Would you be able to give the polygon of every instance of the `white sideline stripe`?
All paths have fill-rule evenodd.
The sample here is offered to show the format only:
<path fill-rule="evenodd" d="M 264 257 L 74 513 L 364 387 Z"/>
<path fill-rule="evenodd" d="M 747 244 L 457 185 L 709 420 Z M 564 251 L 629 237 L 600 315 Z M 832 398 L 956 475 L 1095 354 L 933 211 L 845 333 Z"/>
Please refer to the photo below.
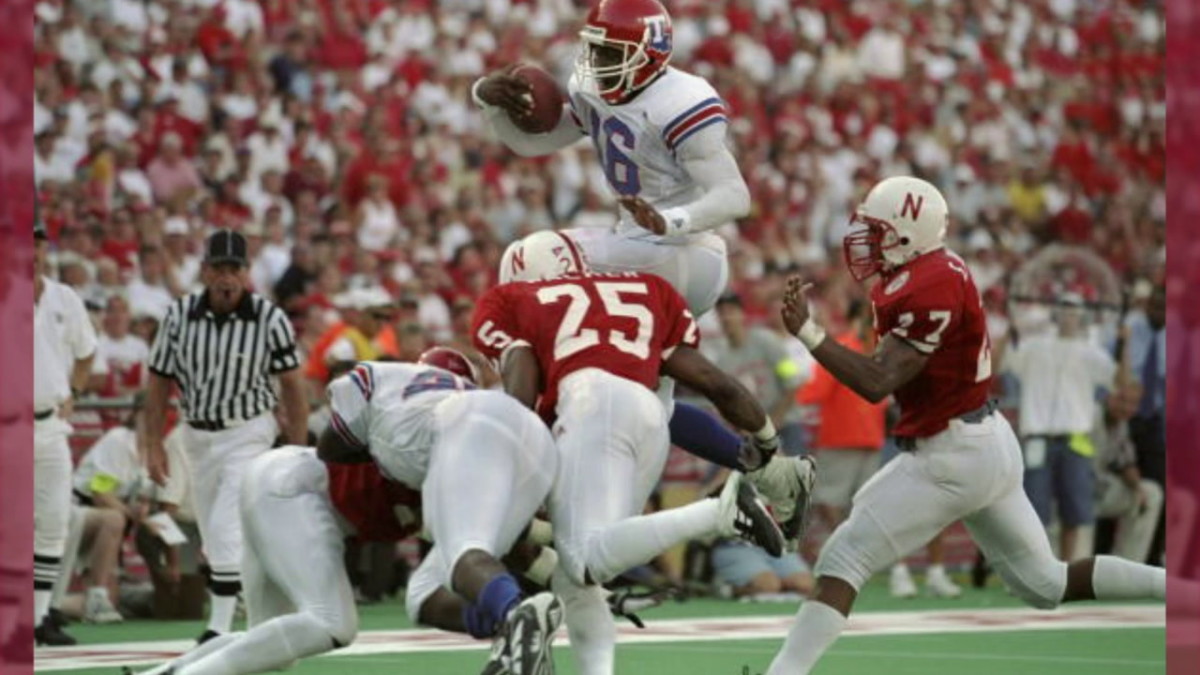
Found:
<path fill-rule="evenodd" d="M 852 616 L 844 637 L 921 634 L 1140 628 L 1165 627 L 1166 612 L 1162 605 L 1122 605 L 1066 608 L 1048 612 L 1020 608 L 890 612 L 870 612 Z M 643 631 L 629 625 L 617 625 L 620 644 L 635 644 L 729 640 L 782 639 L 793 621 L 793 615 L 679 619 L 651 621 Z M 114 643 L 70 647 L 38 649 L 35 655 L 35 672 L 49 672 L 104 667 L 151 665 L 171 659 L 194 645 L 192 640 Z M 362 632 L 352 646 L 319 658 L 337 658 L 348 656 L 487 649 L 490 643 L 436 630 L 409 629 L 405 630 Z M 562 630 L 555 645 L 570 644 Z M 1055 657 L 1037 658 L 1047 662 Z"/>

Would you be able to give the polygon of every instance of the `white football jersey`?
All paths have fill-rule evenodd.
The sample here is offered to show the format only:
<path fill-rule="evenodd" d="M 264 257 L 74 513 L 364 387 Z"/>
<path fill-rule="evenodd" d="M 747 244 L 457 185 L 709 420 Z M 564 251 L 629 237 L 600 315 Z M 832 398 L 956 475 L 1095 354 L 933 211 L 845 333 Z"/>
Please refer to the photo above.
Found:
<path fill-rule="evenodd" d="M 688 175 L 676 158 L 676 150 L 698 131 L 715 124 L 726 124 L 728 120 L 725 104 L 711 85 L 703 78 L 669 67 L 661 76 L 630 101 L 621 105 L 611 105 L 580 83 L 573 74 L 568 82 L 569 100 L 573 114 L 582 131 L 591 137 L 611 188 L 620 196 L 639 196 L 660 210 L 692 202 L 700 196 L 700 188 Z M 637 226 L 626 210 L 622 209 L 619 230 L 628 237 L 662 239 Z"/>
<path fill-rule="evenodd" d="M 367 448 L 386 476 L 419 490 L 428 469 L 430 451 L 436 439 L 434 412 L 439 404 L 458 394 L 475 388 L 473 384 L 447 371 L 426 365 L 384 362 L 362 362 L 349 372 L 330 383 L 327 388 L 330 411 L 330 425 L 341 438 L 351 445 Z"/>

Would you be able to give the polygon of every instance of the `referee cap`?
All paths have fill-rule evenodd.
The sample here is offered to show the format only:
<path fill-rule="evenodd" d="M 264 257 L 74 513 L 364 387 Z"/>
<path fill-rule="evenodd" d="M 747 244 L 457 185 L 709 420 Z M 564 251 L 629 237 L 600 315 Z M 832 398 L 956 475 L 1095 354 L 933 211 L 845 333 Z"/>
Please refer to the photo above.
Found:
<path fill-rule="evenodd" d="M 228 229 L 222 229 L 211 235 L 208 240 L 205 263 L 211 265 L 225 263 L 232 263 L 241 266 L 247 265 L 247 246 L 245 238 L 239 233 Z"/>

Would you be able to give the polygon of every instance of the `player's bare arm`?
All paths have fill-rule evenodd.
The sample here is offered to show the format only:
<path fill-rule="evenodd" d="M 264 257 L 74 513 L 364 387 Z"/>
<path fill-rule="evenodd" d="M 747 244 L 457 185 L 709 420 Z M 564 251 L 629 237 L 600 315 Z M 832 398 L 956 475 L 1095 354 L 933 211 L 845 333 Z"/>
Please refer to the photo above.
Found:
<path fill-rule="evenodd" d="M 749 190 L 741 174 L 735 158 L 725 142 L 726 125 L 716 124 L 698 131 L 679 147 L 676 158 L 680 165 L 702 189 L 702 196 L 691 203 L 658 211 L 645 200 L 637 196 L 626 196 L 619 199 L 619 204 L 629 212 L 640 226 L 658 235 L 703 232 L 747 216 L 751 206 Z"/>
<path fill-rule="evenodd" d="M 307 422 L 309 409 L 305 382 L 299 368 L 279 373 L 279 380 L 281 392 L 281 399 L 284 409 L 286 421 L 284 435 L 289 443 L 301 445 L 307 444 L 308 435 Z"/>
<path fill-rule="evenodd" d="M 540 383 L 541 373 L 536 357 L 532 349 L 526 346 L 515 346 L 505 350 L 500 359 L 500 374 L 504 391 L 532 410 L 536 409 L 536 404 L 541 391 Z"/>
<path fill-rule="evenodd" d="M 147 467 L 151 480 L 161 486 L 165 486 L 169 473 L 167 455 L 163 445 L 164 427 L 171 384 L 171 380 L 154 372 L 150 372 L 146 392 L 144 422 Z"/>
<path fill-rule="evenodd" d="M 788 280 L 781 313 L 788 331 L 798 337 L 809 349 L 814 358 L 836 378 L 870 402 L 882 401 L 921 372 L 929 358 L 907 343 L 888 334 L 882 338 L 874 354 L 869 356 L 852 351 L 834 340 L 826 339 L 824 331 L 811 317 L 807 297 L 813 284 L 804 282 L 796 275 Z"/>
<path fill-rule="evenodd" d="M 359 464 L 373 461 L 369 451 L 365 448 L 350 443 L 343 439 L 331 426 L 326 428 L 318 439 L 317 448 L 318 458 L 326 462 L 344 464 Z"/>
<path fill-rule="evenodd" d="M 737 380 L 718 368 L 698 350 L 682 345 L 675 348 L 670 357 L 663 362 L 661 372 L 705 396 L 730 423 L 754 436 L 753 448 L 743 448 L 744 453 L 753 450 L 756 457 L 741 456 L 744 470 L 752 471 L 766 463 L 779 447 L 778 436 L 773 424 L 758 400 Z"/>

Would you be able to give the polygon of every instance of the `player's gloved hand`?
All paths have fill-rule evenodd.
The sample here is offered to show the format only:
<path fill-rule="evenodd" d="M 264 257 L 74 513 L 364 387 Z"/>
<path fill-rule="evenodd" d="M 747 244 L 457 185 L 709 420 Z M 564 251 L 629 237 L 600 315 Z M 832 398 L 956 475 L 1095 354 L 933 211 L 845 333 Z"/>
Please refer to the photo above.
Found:
<path fill-rule="evenodd" d="M 530 85 L 524 80 L 511 74 L 519 64 L 513 64 L 500 71 L 487 75 L 475 84 L 473 91 L 474 96 L 486 104 L 500 108 L 511 116 L 518 117 L 528 116 L 532 112 L 533 106 L 532 91 Z"/>
<path fill-rule="evenodd" d="M 629 211 L 638 225 L 656 235 L 667 234 L 667 223 L 664 217 L 655 208 L 642 198 L 635 196 L 623 196 L 618 199 L 618 203 L 624 208 Z"/>
<path fill-rule="evenodd" d="M 776 435 L 768 439 L 759 439 L 751 436 L 744 439 L 739 452 L 739 465 L 738 469 L 744 473 L 752 472 L 765 466 L 780 448 L 780 438 Z"/>

